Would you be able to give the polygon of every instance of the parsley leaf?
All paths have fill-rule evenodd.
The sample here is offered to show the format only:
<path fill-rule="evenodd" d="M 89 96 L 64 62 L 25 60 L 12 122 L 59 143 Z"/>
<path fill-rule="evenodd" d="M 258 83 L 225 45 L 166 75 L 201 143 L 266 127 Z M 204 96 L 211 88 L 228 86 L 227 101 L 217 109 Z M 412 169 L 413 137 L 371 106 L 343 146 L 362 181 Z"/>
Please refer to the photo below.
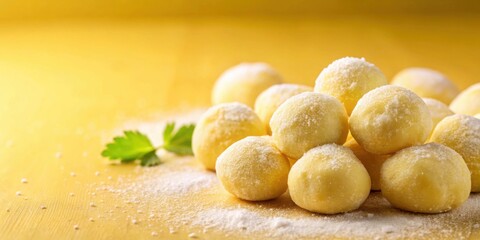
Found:
<path fill-rule="evenodd" d="M 192 137 L 195 126 L 194 124 L 185 125 L 181 126 L 175 133 L 175 123 L 168 123 L 165 128 L 163 134 L 164 146 L 155 148 L 147 136 L 137 131 L 124 131 L 124 136 L 115 137 L 112 142 L 107 144 L 105 149 L 102 151 L 101 155 L 110 159 L 111 160 L 119 160 L 123 163 L 128 163 L 136 160 L 140 160 L 140 166 L 154 166 L 161 163 L 161 159 L 156 154 L 156 150 L 162 148 L 167 151 L 180 155 L 193 155 L 192 146 L 191 148 Z"/>
<path fill-rule="evenodd" d="M 164 144 L 163 148 L 168 151 L 180 155 L 192 155 L 193 153 L 191 143 L 192 145 L 192 137 L 195 126 L 194 124 L 184 125 L 179 128 L 175 133 L 174 131 L 175 127 L 175 123 L 168 123 L 165 128 L 163 135 Z"/>
<path fill-rule="evenodd" d="M 140 160 L 140 165 L 143 166 L 147 166 L 147 167 L 159 165 L 161 162 L 160 158 L 155 154 L 155 151 L 153 151 L 143 156 Z"/>
<path fill-rule="evenodd" d="M 131 162 L 138 159 L 142 159 L 143 157 L 151 153 L 155 153 L 155 148 L 150 141 L 147 136 L 137 131 L 124 131 L 124 136 L 114 138 L 112 143 L 107 144 L 105 150 L 101 154 L 102 156 L 110 158 L 112 160 L 120 159 L 122 163 Z"/>

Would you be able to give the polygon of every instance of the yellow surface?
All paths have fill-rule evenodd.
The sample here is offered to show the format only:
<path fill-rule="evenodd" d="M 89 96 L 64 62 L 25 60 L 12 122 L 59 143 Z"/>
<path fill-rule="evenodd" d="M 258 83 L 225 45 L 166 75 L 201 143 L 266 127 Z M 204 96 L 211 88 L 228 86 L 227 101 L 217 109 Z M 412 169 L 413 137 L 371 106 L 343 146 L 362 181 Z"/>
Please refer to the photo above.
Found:
<path fill-rule="evenodd" d="M 88 219 L 91 215 L 107 211 L 116 199 L 107 199 L 95 209 L 88 206 L 95 199 L 89 186 L 94 183 L 134 172 L 135 165 L 118 166 L 110 164 L 99 156 L 103 143 L 111 138 L 115 127 L 132 118 L 144 120 L 152 119 L 157 113 L 184 110 L 209 104 L 209 93 L 214 81 L 223 70 L 242 61 L 266 61 L 279 70 L 287 81 L 312 85 L 320 70 L 334 59 L 348 55 L 366 57 L 368 61 L 375 63 L 390 78 L 403 67 L 422 66 L 435 68 L 446 74 L 462 88 L 479 81 L 480 31 L 480 18 L 470 15 L 453 17 L 430 16 L 386 17 L 329 17 L 321 19 L 305 17 L 263 18 L 259 17 L 229 18 L 193 18 L 150 20 L 92 20 L 0 22 L 0 239 L 111 239 L 151 237 L 146 225 L 131 225 L 126 214 L 117 213 L 121 217 L 88 223 Z M 20 182 L 22 177 L 29 179 L 27 185 Z M 81 225 L 78 231 L 73 230 L 74 223 Z M 63 153 L 59 160 L 54 156 L 57 152 Z M 16 196 L 16 191 L 21 191 L 23 196 Z M 103 173 L 96 178 L 95 171 Z M 158 228 L 165 227 L 159 221 Z M 69 175 L 75 171 L 75 178 Z"/>

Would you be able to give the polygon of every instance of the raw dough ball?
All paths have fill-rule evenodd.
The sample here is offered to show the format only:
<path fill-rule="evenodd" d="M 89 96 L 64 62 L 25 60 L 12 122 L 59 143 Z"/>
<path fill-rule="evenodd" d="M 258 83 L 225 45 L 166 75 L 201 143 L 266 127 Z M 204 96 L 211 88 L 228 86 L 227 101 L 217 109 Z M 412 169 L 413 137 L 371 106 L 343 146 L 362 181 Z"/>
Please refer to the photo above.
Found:
<path fill-rule="evenodd" d="M 314 148 L 309 151 L 293 165 L 288 177 L 288 182 L 289 192 L 293 201 L 299 206 L 309 211 L 327 214 L 332 214 L 351 211 L 357 209 L 366 199 L 370 192 L 370 178 L 366 169 L 348 148 L 334 144 L 328 144 Z"/>
<path fill-rule="evenodd" d="M 441 73 L 431 69 L 425 68 L 407 68 L 398 73 L 392 80 L 392 84 L 407 88 L 415 93 L 420 97 L 433 98 L 438 100 L 446 104 L 448 104 L 458 95 L 459 91 L 457 87 L 446 77 Z"/>
<path fill-rule="evenodd" d="M 290 98 L 281 105 L 273 115 L 271 119 L 270 124 L 274 141 L 278 148 L 285 154 L 291 158 L 298 159 L 307 151 L 317 146 L 329 143 L 344 144 L 348 131 L 348 117 L 342 104 L 335 98 L 324 94 L 311 92 L 305 92 Z"/>
<path fill-rule="evenodd" d="M 443 144 L 451 148 L 457 152 L 462 156 L 471 172 L 472 192 L 480 192 L 480 119 L 474 118 L 475 117 L 460 114 L 456 114 L 445 118 L 438 124 L 434 130 L 430 139 L 431 142 L 435 142 Z"/>
<path fill-rule="evenodd" d="M 469 196 L 471 184 L 469 171 L 462 157 L 455 151 L 443 145 L 434 143 L 430 143 L 425 145 L 415 146 L 401 150 L 394 155 L 385 162 L 381 170 L 381 187 L 382 193 L 391 204 L 396 207 L 408 211 L 426 213 L 436 213 L 448 211 L 461 205 Z"/>
<path fill-rule="evenodd" d="M 263 136 L 265 137 L 247 137 L 233 144 L 229 147 L 219 156 L 216 164 L 217 176 L 226 190 L 237 197 L 241 199 L 252 201 L 261 201 L 275 198 L 283 194 L 287 188 L 287 181 L 290 165 L 288 160 L 273 144 L 271 137 Z"/>
<path fill-rule="evenodd" d="M 316 81 L 315 90 L 317 92 L 328 94 L 337 98 L 343 103 L 349 115 L 350 115 L 358 100 L 369 91 L 380 86 L 387 84 L 387 81 L 383 73 L 374 65 L 366 61 L 362 58 L 344 57 L 333 62 L 321 72 Z"/>
<path fill-rule="evenodd" d="M 352 139 L 343 145 L 346 147 L 348 147 L 361 162 L 368 172 L 371 179 L 371 190 L 380 190 L 380 172 L 382 165 L 391 155 L 379 155 L 367 152 L 357 143 L 355 139 Z"/>
<path fill-rule="evenodd" d="M 255 102 L 255 107 L 254 109 L 266 127 L 267 133 L 271 134 L 270 124 L 269 126 L 270 120 L 273 114 L 278 107 L 289 98 L 298 94 L 305 92 L 310 92 L 314 90 L 308 86 L 293 84 L 279 84 L 271 87 L 261 93 L 257 98 Z"/>
<path fill-rule="evenodd" d="M 387 85 L 375 89 L 369 92 L 362 97 L 353 111 L 349 120 L 351 133 L 357 141 L 366 151 L 377 154 L 388 154 L 413 145 L 424 143 L 427 139 L 431 132 L 432 126 L 432 120 L 428 108 L 421 98 L 412 92 L 402 87 Z"/>
<path fill-rule="evenodd" d="M 478 83 L 471 86 L 460 93 L 453 101 L 450 105 L 450 108 L 456 113 L 470 115 L 476 115 L 474 114 L 480 113 L 480 83 Z"/>
<path fill-rule="evenodd" d="M 441 102 L 437 100 L 430 98 L 422 98 L 429 110 L 433 123 L 433 128 L 444 118 L 448 116 L 453 115 L 454 113 L 448 106 Z"/>
<path fill-rule="evenodd" d="M 264 63 L 242 63 L 225 71 L 216 82 L 213 88 L 212 95 L 212 104 L 215 105 L 220 103 L 233 102 L 240 102 L 245 104 L 252 108 L 254 107 L 255 100 L 260 93 L 271 86 L 282 82 L 282 78 L 276 70 Z"/>
<path fill-rule="evenodd" d="M 195 157 L 208 169 L 215 170 L 215 163 L 218 156 L 228 147 L 235 142 L 248 136 L 257 136 L 266 134 L 263 124 L 253 110 L 241 103 L 226 103 L 214 106 L 207 110 L 203 115 L 197 124 L 192 137 L 192 147 Z"/>

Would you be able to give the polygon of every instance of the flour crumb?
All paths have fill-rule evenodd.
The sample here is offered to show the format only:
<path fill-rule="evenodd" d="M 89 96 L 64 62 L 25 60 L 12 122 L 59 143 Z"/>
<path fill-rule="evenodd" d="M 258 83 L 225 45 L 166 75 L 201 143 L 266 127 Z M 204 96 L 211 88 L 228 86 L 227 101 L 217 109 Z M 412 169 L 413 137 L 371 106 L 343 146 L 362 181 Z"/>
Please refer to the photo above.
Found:
<path fill-rule="evenodd" d="M 79 225 L 77 224 L 73 226 L 74 230 L 79 230 Z"/>
<path fill-rule="evenodd" d="M 198 235 L 195 233 L 191 233 L 187 236 L 190 238 L 194 239 L 198 238 Z"/>
<path fill-rule="evenodd" d="M 24 184 L 28 183 L 28 182 L 27 178 L 22 178 L 21 181 L 21 183 L 25 183 Z"/>

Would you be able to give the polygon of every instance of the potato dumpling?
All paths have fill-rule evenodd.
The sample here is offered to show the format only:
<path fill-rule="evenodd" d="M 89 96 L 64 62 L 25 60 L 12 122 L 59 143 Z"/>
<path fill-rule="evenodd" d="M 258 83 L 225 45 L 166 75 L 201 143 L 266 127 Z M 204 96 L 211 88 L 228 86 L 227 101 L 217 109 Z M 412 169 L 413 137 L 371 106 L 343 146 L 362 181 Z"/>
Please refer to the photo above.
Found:
<path fill-rule="evenodd" d="M 433 128 L 444 118 L 448 116 L 453 115 L 454 113 L 448 106 L 441 102 L 437 100 L 430 98 L 422 98 L 429 110 L 433 123 Z"/>
<path fill-rule="evenodd" d="M 283 103 L 274 113 L 271 119 L 270 123 L 273 139 L 277 147 L 290 158 L 298 159 L 307 151 L 317 146 L 329 143 L 344 144 L 348 131 L 348 117 L 342 104 L 335 98 L 325 94 L 310 92 L 305 92 L 290 98 Z"/>
<path fill-rule="evenodd" d="M 355 139 L 351 139 L 344 144 L 344 146 L 349 148 L 354 154 L 362 163 L 368 172 L 371 179 L 371 190 L 380 190 L 380 171 L 383 164 L 391 155 L 379 155 L 367 152 L 357 143 Z"/>
<path fill-rule="evenodd" d="M 478 113 L 480 113 L 480 82 L 469 87 L 463 91 L 454 99 L 450 105 L 450 108 L 456 113 L 470 115 L 472 116 Z"/>
<path fill-rule="evenodd" d="M 325 214 L 333 214 L 351 211 L 357 209 L 366 199 L 370 192 L 370 178 L 366 169 L 348 148 L 334 144 L 328 144 L 314 148 L 309 151 L 293 165 L 288 177 L 288 184 L 289 192 L 293 201 L 300 207 L 310 211 Z"/>
<path fill-rule="evenodd" d="M 472 192 L 480 192 L 480 120 L 471 116 L 459 114 L 454 114 L 456 115 L 449 116 L 440 121 L 435 128 L 429 141 L 445 145 L 451 148 L 457 152 L 462 156 L 471 172 Z"/>
<path fill-rule="evenodd" d="M 334 61 L 329 66 L 322 70 L 316 81 L 315 88 L 315 92 L 324 93 L 335 97 L 343 103 L 349 116 L 357 102 L 364 94 L 373 89 L 388 83 L 383 73 L 374 65 L 368 62 L 363 58 L 346 57 Z"/>
<path fill-rule="evenodd" d="M 208 109 L 202 116 L 197 124 L 192 137 L 192 147 L 195 157 L 208 169 L 215 170 L 215 163 L 218 156 L 228 147 L 235 142 L 248 136 L 257 136 L 266 134 L 263 124 L 259 118 L 252 109 L 245 105 L 240 103 L 226 103 L 214 106 Z"/>
<path fill-rule="evenodd" d="M 247 137 L 233 144 L 224 151 L 218 158 L 216 165 L 216 172 L 219 179 L 225 189 L 238 198 L 251 201 L 259 201 L 273 199 L 283 194 L 287 188 L 287 180 L 290 167 L 289 161 L 273 144 L 271 137 L 267 136 L 261 137 Z"/>
<path fill-rule="evenodd" d="M 432 120 L 428 108 L 421 98 L 412 92 L 399 86 L 387 85 L 375 89 L 369 92 L 362 97 L 357 104 L 352 113 L 349 120 L 351 133 L 356 140 L 366 151 L 377 154 L 389 154 L 410 146 L 424 143 L 430 135 L 432 127 Z"/>
<path fill-rule="evenodd" d="M 212 104 L 215 105 L 220 103 L 235 102 L 241 102 L 252 108 L 254 107 L 255 100 L 259 94 L 271 86 L 282 82 L 283 80 L 279 73 L 267 64 L 263 63 L 243 63 L 226 70 L 222 75 L 221 75 L 214 85 L 212 93 Z"/>
<path fill-rule="evenodd" d="M 408 211 L 424 213 L 438 213 L 448 211 L 459 206 L 466 201 L 469 195 L 471 184 L 469 171 L 465 162 L 459 154 L 453 150 L 440 144 L 432 143 L 423 145 L 410 147 L 398 152 L 388 159 L 383 165 L 381 172 L 381 187 L 382 193 L 389 202 L 395 207 Z"/>
<path fill-rule="evenodd" d="M 451 101 L 458 95 L 459 91 L 457 87 L 445 76 L 439 72 L 431 69 L 414 67 L 415 68 L 408 68 L 403 70 L 393 77 L 392 84 L 406 88 L 412 91 L 421 97 L 432 98 L 440 101 L 446 104 L 450 104 Z"/>
<path fill-rule="evenodd" d="M 276 109 L 284 102 L 289 98 L 298 94 L 305 92 L 310 92 L 314 89 L 308 86 L 293 84 L 277 84 L 279 85 L 274 85 L 261 93 L 256 100 L 254 109 L 257 114 L 260 118 L 264 124 L 267 131 L 267 133 L 271 134 L 271 131 L 269 123 L 272 116 Z"/>

